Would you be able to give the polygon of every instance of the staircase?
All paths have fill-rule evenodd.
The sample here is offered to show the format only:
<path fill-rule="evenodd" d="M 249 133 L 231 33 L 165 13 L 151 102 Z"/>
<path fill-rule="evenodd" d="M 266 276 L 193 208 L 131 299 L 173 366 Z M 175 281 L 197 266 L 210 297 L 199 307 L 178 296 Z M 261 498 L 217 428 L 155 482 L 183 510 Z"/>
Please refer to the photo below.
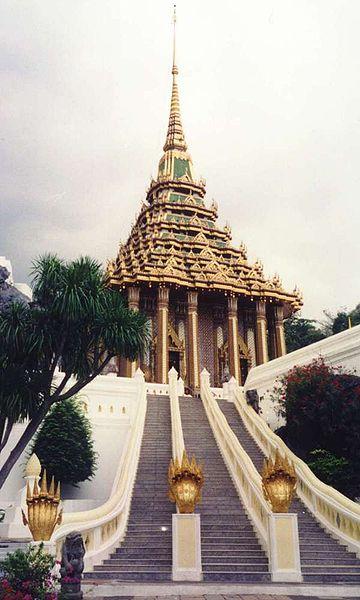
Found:
<path fill-rule="evenodd" d="M 320 527 L 315 518 L 307 510 L 300 500 L 295 499 L 290 510 L 298 514 L 300 551 L 301 567 L 305 583 L 360 583 L 360 561 L 355 554 L 348 551 Z M 220 399 L 218 403 L 230 426 L 257 469 L 260 473 L 263 466 L 264 456 L 262 452 L 246 429 L 234 404 Z"/>
<path fill-rule="evenodd" d="M 85 578 L 93 580 L 104 579 L 127 582 L 156 581 L 171 581 L 172 553 L 171 516 L 175 509 L 173 504 L 167 499 L 167 474 L 171 453 L 171 436 L 170 403 L 168 397 L 160 396 L 148 396 L 148 403 L 143 437 L 136 480 L 134 487 L 127 533 L 124 543 L 102 564 L 94 567 L 94 572 L 84 574 Z"/>
<path fill-rule="evenodd" d="M 180 407 L 185 446 L 189 456 L 195 455 L 197 460 L 203 463 L 205 480 L 203 491 L 203 500 L 196 512 L 201 512 L 201 534 L 203 575 L 205 581 L 221 582 L 265 582 L 270 581 L 267 557 L 261 548 L 232 482 L 217 446 L 204 409 L 201 400 L 192 398 L 182 398 L 180 402 Z"/>

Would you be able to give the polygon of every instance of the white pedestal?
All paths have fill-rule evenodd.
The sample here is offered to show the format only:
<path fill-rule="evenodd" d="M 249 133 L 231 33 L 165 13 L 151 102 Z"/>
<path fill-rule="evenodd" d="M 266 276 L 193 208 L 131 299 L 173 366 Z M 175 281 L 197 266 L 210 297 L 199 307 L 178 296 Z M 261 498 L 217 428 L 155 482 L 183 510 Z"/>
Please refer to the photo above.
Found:
<path fill-rule="evenodd" d="M 200 514 L 184 514 L 174 513 L 172 516 L 172 548 L 173 552 L 172 565 L 172 579 L 175 581 L 202 581 L 203 577 L 202 572 L 201 551 L 200 518 Z"/>
<path fill-rule="evenodd" d="M 42 543 L 44 551 L 45 552 L 54 557 L 56 557 L 56 544 L 50 541 L 32 541 L 31 540 L 30 545 L 36 547 L 40 546 Z"/>
<path fill-rule="evenodd" d="M 301 582 L 303 579 L 301 571 L 297 514 L 289 513 L 272 513 L 269 517 L 270 547 L 270 566 L 272 581 L 277 582 Z"/>

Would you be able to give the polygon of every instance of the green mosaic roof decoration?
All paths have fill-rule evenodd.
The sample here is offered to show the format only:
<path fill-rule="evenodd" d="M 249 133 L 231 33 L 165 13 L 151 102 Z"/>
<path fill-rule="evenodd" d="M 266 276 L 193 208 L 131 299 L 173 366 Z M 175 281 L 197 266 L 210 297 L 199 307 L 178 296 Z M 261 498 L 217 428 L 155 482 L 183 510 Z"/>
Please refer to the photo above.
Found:
<path fill-rule="evenodd" d="M 174 176 L 177 180 L 185 175 L 188 175 L 190 179 L 191 175 L 189 165 L 189 161 L 185 159 L 177 158 L 175 156 L 174 161 Z"/>

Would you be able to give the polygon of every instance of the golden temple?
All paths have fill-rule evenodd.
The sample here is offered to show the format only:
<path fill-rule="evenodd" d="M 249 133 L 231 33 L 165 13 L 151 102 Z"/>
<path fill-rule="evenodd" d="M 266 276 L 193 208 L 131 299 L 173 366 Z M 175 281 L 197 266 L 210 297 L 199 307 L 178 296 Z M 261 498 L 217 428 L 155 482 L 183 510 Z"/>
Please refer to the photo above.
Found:
<path fill-rule="evenodd" d="M 163 155 L 159 162 L 157 178 L 152 180 L 126 244 L 121 244 L 115 261 L 109 261 L 107 270 L 108 284 L 127 293 L 129 308 L 143 311 L 148 315 L 152 336 L 151 349 L 140 359 L 139 364 L 149 381 L 166 383 L 169 369 L 173 365 L 185 382 L 185 386 L 194 393 L 199 389 L 200 372 L 204 367 L 209 371 L 212 385 L 218 386 L 232 375 L 242 384 L 250 367 L 282 355 L 286 352 L 282 320 L 302 306 L 301 294 L 297 288 L 291 293 L 284 290 L 279 276 L 268 279 L 264 276 L 262 264 L 257 260 L 254 265 L 248 264 L 246 247 L 242 244 L 237 249 L 231 245 L 231 231 L 229 225 L 222 228 L 217 224 L 218 207 L 214 200 L 209 207 L 205 202 L 205 180 L 195 180 L 192 160 L 188 151 L 181 120 L 175 51 L 175 21 L 174 17 L 174 46 L 172 70 L 172 87 L 169 122 Z M 119 363 L 119 374 L 130 377 L 138 364 L 121 359 Z"/>

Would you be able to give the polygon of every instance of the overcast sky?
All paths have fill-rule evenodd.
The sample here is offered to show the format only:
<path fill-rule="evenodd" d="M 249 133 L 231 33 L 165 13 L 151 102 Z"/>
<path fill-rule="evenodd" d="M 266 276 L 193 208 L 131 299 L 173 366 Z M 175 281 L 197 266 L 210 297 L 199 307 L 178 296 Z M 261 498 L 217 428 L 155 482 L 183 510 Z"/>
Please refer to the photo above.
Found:
<path fill-rule="evenodd" d="M 266 274 L 279 273 L 286 287 L 292 289 L 296 282 L 304 293 L 303 315 L 321 319 L 322 309 L 353 308 L 360 300 L 359 264 L 360 250 L 360 0 L 178 0 L 178 55 L 180 96 L 185 132 L 197 175 L 207 179 L 207 202 L 215 198 L 219 205 L 219 223 L 231 223 L 234 243 L 246 242 L 251 260 L 262 258 Z M 26 281 L 32 258 L 48 250 L 69 258 L 85 253 L 102 260 L 116 255 L 119 241 L 124 241 L 161 155 L 167 127 L 171 78 L 171 0 L 0 0 L 0 79 L 1 99 L 0 168 L 0 254 L 12 259 L 16 281 Z"/>

